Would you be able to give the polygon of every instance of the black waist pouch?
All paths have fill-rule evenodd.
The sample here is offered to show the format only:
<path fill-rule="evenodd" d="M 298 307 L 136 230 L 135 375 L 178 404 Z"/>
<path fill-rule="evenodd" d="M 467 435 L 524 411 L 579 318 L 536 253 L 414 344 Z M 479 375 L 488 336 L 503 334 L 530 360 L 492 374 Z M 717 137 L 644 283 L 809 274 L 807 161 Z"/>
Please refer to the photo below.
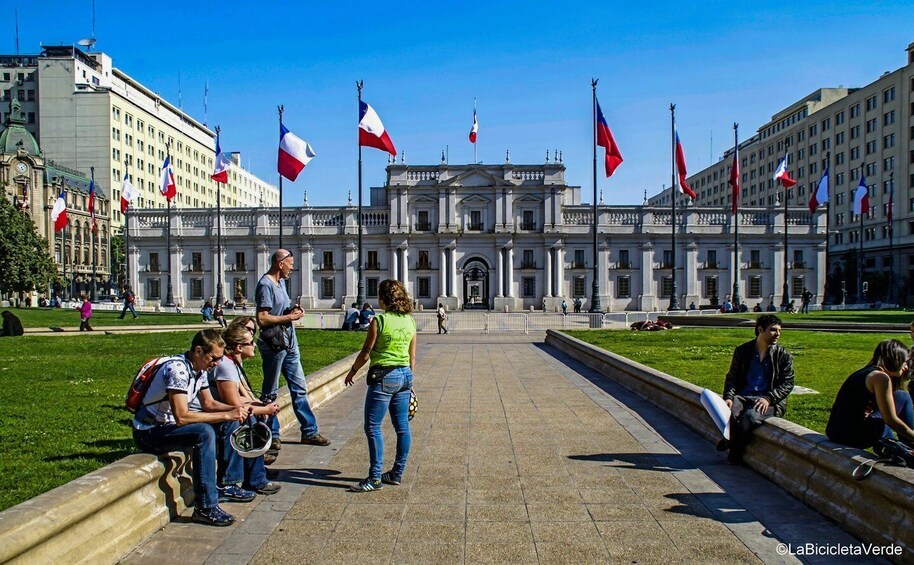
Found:
<path fill-rule="evenodd" d="M 379 384 L 387 374 L 388 374 L 399 367 L 374 366 L 370 368 L 366 378 L 367 385 Z"/>

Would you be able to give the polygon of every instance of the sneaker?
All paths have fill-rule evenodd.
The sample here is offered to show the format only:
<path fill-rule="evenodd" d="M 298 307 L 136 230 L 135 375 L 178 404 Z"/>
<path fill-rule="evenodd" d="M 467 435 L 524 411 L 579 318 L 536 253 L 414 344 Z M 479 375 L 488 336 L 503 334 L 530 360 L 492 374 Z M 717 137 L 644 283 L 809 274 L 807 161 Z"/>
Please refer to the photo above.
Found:
<path fill-rule="evenodd" d="M 383 473 L 381 479 L 382 483 L 396 486 L 401 484 L 400 478 L 394 478 L 391 472 Z"/>
<path fill-rule="evenodd" d="M 366 478 L 353 485 L 349 489 L 349 491 L 356 492 L 367 492 L 379 490 L 383 488 L 383 483 L 379 480 L 371 480 L 370 478 Z"/>
<path fill-rule="evenodd" d="M 223 511 L 218 505 L 208 509 L 200 508 L 195 508 L 192 517 L 192 521 L 203 524 L 220 527 L 228 526 L 234 523 L 235 517 Z"/>
<path fill-rule="evenodd" d="M 250 502 L 256 498 L 256 493 L 242 488 L 236 485 L 231 485 L 218 488 L 219 494 L 218 502 L 226 502 L 230 501 L 237 502 Z"/>
<path fill-rule="evenodd" d="M 281 485 L 277 483 L 269 481 L 263 485 L 259 487 L 252 487 L 249 489 L 259 494 L 268 496 L 275 494 L 281 490 Z"/>
<path fill-rule="evenodd" d="M 264 461 L 264 465 L 270 465 L 274 463 L 278 457 L 279 453 L 278 451 L 268 450 L 263 456 Z"/>
<path fill-rule="evenodd" d="M 278 453 L 280 451 L 282 447 L 282 443 L 280 438 L 278 437 L 273 437 L 271 441 L 271 443 L 270 450 L 274 450 Z"/>
<path fill-rule="evenodd" d="M 730 449 L 730 445 L 728 440 L 726 438 L 722 438 L 717 444 L 716 447 L 717 451 L 726 451 Z"/>
<path fill-rule="evenodd" d="M 331 444 L 331 441 L 319 434 L 315 434 L 309 437 L 303 436 L 301 440 L 302 445 L 303 444 L 321 446 L 327 446 Z"/>

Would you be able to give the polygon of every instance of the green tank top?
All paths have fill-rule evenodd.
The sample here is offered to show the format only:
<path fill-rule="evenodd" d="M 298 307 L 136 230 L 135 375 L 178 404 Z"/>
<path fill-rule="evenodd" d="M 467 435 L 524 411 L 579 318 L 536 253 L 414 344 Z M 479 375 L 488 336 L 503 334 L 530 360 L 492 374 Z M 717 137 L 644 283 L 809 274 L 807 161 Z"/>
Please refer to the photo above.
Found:
<path fill-rule="evenodd" d="M 416 324 L 414 319 L 409 315 L 398 314 L 390 312 L 386 312 L 375 316 L 378 327 L 378 335 L 373 348 L 370 352 L 370 366 L 399 367 L 405 367 L 410 365 L 409 348 L 411 342 L 416 331 Z"/>

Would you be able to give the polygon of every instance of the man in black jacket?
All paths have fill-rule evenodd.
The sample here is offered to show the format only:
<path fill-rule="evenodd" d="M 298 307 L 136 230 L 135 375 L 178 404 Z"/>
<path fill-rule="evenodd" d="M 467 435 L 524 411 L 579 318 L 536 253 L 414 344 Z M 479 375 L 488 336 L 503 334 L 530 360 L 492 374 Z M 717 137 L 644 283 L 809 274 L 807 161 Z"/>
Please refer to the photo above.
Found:
<path fill-rule="evenodd" d="M 794 386 L 793 356 L 777 344 L 781 331 L 781 320 L 775 315 L 765 314 L 757 319 L 755 328 L 756 338 L 739 346 L 734 350 L 729 371 L 726 375 L 723 398 L 731 410 L 730 441 L 722 440 L 718 447 L 722 450 L 730 448 L 728 459 L 732 464 L 740 462 L 751 431 L 760 425 L 770 416 L 783 416 L 786 409 L 786 400 Z"/>

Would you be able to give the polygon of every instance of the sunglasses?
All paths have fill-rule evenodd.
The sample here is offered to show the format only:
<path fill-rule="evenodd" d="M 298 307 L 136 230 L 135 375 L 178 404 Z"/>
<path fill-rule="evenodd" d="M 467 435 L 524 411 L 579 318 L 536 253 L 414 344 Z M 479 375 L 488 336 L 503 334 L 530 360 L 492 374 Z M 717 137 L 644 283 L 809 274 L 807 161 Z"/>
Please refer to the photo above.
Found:
<path fill-rule="evenodd" d="M 256 342 L 252 341 L 251 342 L 245 343 L 240 344 L 241 347 L 254 346 Z"/>
<path fill-rule="evenodd" d="M 292 257 L 292 253 L 287 253 L 287 254 L 278 260 L 278 262 L 281 262 L 291 257 Z"/>

